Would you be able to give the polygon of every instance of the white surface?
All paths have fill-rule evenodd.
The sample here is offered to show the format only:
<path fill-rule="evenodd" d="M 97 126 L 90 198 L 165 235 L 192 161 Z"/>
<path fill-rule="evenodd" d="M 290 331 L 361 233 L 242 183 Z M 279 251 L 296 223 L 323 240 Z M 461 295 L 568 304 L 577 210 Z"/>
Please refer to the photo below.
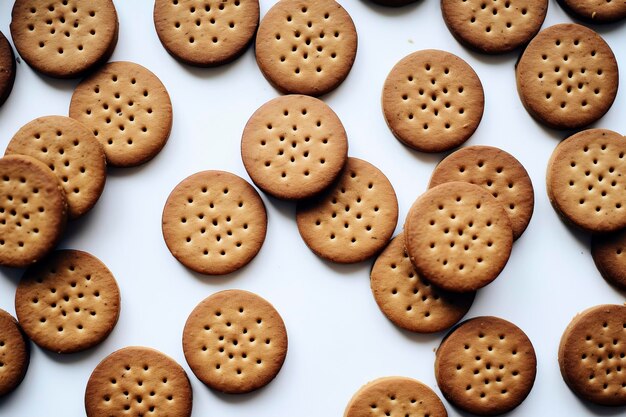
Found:
<path fill-rule="evenodd" d="M 0 416 L 84 416 L 83 397 L 87 379 L 98 362 L 114 350 L 129 345 L 153 346 L 176 359 L 188 371 L 194 390 L 194 416 L 341 416 L 349 399 L 362 384 L 379 376 L 404 375 L 419 379 L 438 391 L 433 374 L 434 352 L 443 334 L 417 335 L 396 329 L 379 311 L 369 289 L 369 262 L 351 266 L 334 265 L 317 258 L 300 239 L 294 219 L 294 205 L 264 197 L 269 215 L 267 238 L 259 256 L 245 268 L 227 277 L 205 277 L 187 270 L 170 255 L 162 239 L 160 222 L 163 205 L 172 188 L 186 176 L 204 169 L 225 169 L 248 179 L 239 155 L 240 136 L 247 118 L 262 104 L 277 95 L 257 69 L 252 48 L 234 63 L 215 69 L 199 69 L 181 65 L 167 54 L 156 37 L 152 17 L 152 1 L 116 1 L 120 24 L 120 38 L 112 60 L 134 60 L 155 72 L 169 90 L 174 107 L 174 127 L 168 144 L 156 158 L 139 169 L 110 169 L 103 197 L 88 216 L 71 224 L 60 247 L 87 250 L 102 259 L 115 274 L 122 291 L 122 312 L 116 328 L 104 343 L 88 352 L 62 356 L 33 347 L 30 366 L 23 384 L 12 394 L 0 400 Z M 380 92 L 387 73 L 398 60 L 417 49 L 436 48 L 451 51 L 471 63 L 485 87 L 486 105 L 483 122 L 468 143 L 499 146 L 516 156 L 530 172 L 536 191 L 535 214 L 527 231 L 515 245 L 509 264 L 498 279 L 479 293 L 467 317 L 494 314 L 518 324 L 532 339 L 538 358 L 538 376 L 532 393 L 511 416 L 548 416 L 617 415 L 625 410 L 601 409 L 581 403 L 565 386 L 558 370 L 557 349 L 561 333 L 576 312 L 599 303 L 622 303 L 625 298 L 602 280 L 588 252 L 588 237 L 565 226 L 552 209 L 545 193 L 544 174 L 548 157 L 565 133 L 548 130 L 534 122 L 521 105 L 515 88 L 514 65 L 518 53 L 493 58 L 472 53 L 455 42 L 443 22 L 437 0 L 427 0 L 396 10 L 376 6 L 365 0 L 342 0 L 358 27 L 359 43 L 357 58 L 349 78 L 335 91 L 324 98 L 342 119 L 349 136 L 350 154 L 371 161 L 386 174 L 396 189 L 400 205 L 399 230 L 412 201 L 425 190 L 430 173 L 441 156 L 415 153 L 396 141 L 387 128 L 380 109 Z M 257 292 L 275 305 L 287 324 L 290 346 L 285 365 L 275 381 L 258 392 L 242 396 L 220 395 L 208 389 L 193 376 L 184 359 L 180 339 L 186 318 L 198 302 L 215 291 L 236 287 Z M 12 95 L 0 111 L 0 150 L 20 127 L 37 116 L 67 113 L 71 94 L 77 81 L 57 81 L 37 75 L 22 61 Z M 626 91 L 621 90 L 613 107 L 597 125 L 626 133 Z M 2 269 L 0 279 L 0 307 L 14 314 L 14 293 L 21 271 Z M 623 24 L 598 28 L 626 68 L 626 29 Z M 572 20 L 551 0 L 545 26 Z M 0 0 L 0 30 L 8 35 L 12 1 Z M 274 1 L 261 0 L 263 16 Z M 450 416 L 462 415 L 446 402 Z"/>

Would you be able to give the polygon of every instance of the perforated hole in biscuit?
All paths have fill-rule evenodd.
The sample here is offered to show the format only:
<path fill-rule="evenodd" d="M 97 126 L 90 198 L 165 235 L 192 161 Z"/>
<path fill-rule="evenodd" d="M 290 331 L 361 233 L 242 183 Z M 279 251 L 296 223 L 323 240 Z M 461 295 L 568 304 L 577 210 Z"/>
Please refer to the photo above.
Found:
<path fill-rule="evenodd" d="M 626 398 L 626 342 L 622 338 L 609 336 L 621 332 L 626 334 L 626 322 L 621 322 L 617 317 L 613 319 L 606 319 L 596 324 L 596 329 L 589 328 L 585 339 L 585 343 L 580 356 L 581 366 L 589 371 L 587 383 L 593 391 L 601 391 L 603 396 L 621 396 Z"/>
<path fill-rule="evenodd" d="M 39 188 L 29 186 L 29 182 L 25 176 L 12 176 L 4 174 L 2 178 L 3 188 L 7 193 L 2 193 L 4 201 L 0 201 L 0 230 L 4 230 L 0 239 L 0 247 L 7 246 L 12 246 L 12 250 L 28 250 L 30 244 L 37 240 L 37 235 L 40 233 L 39 224 L 45 223 L 47 217 L 45 207 L 45 196 L 39 192 Z M 12 235 L 11 239 L 6 238 L 9 234 Z"/>

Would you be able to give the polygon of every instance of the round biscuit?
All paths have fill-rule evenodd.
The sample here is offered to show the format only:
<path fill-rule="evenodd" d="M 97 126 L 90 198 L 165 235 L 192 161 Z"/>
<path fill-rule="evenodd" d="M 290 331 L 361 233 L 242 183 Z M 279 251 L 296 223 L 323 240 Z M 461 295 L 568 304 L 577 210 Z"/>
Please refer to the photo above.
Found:
<path fill-rule="evenodd" d="M 393 239 L 376 260 L 371 271 L 370 278 L 371 289 L 379 308 L 388 319 L 398 326 L 406 330 L 421 333 L 432 333 L 441 331 L 449 328 L 462 319 L 469 310 L 475 297 L 475 292 L 461 293 L 454 293 L 443 290 L 433 285 L 417 273 L 410 261 L 405 249 L 403 232 Z"/>
<path fill-rule="evenodd" d="M 28 340 L 23 333 L 16 319 L 11 316 L 8 312 L 0 309 L 0 398 L 14 390 L 22 381 L 28 368 L 30 360 L 30 348 Z"/>
<path fill-rule="evenodd" d="M 300 199 L 312 197 L 328 187 L 340 173 L 347 159 L 348 144 L 345 130 L 340 120 L 330 107 L 320 100 L 312 97 L 300 95 L 289 95 L 276 98 L 264 104 L 251 116 L 243 132 L 241 144 L 241 152 L 244 165 L 253 182 L 264 191 L 275 197 L 285 199 Z"/>
<path fill-rule="evenodd" d="M 172 106 L 168 92 L 157 76 L 143 66 L 130 62 L 121 61 L 109 63 L 93 74 L 82 81 L 76 88 L 71 99 L 69 116 L 81 122 L 91 129 L 104 149 L 108 163 L 113 166 L 123 167 L 136 166 L 144 163 L 155 157 L 163 148 L 169 137 L 172 127 Z"/>
<path fill-rule="evenodd" d="M 464 322 L 450 332 L 443 340 L 436 352 L 435 371 L 438 386 L 446 399 L 464 411 L 479 415 L 498 415 L 512 410 L 523 402 L 533 387 L 536 375 L 537 359 L 532 343 L 524 332 L 514 324 L 498 317 L 477 317 Z"/>
<path fill-rule="evenodd" d="M 591 253 L 595 264 L 597 268 L 606 281 L 622 290 L 626 290 L 626 228 L 612 233 L 593 233 L 591 241 Z"/>
<path fill-rule="evenodd" d="M 114 4 L 111 0 L 93 0 L 86 2 L 75 0 L 16 0 L 13 7 L 10 26 L 12 38 L 21 58 L 37 71 L 49 76 L 59 78 L 70 78 L 77 77 L 108 60 L 116 47 L 118 36 L 118 19 Z"/>
<path fill-rule="evenodd" d="M 287 353 L 288 343 L 286 328 L 280 315 L 270 303 L 256 294 L 241 290 L 226 290 L 211 295 L 198 304 L 189 316 L 183 331 L 183 348 L 186 360 L 197 378 L 209 387 L 218 391 L 233 394 L 243 394 L 260 388 L 271 382 L 281 369 Z"/>
<path fill-rule="evenodd" d="M 405 221 L 404 230 L 406 250 L 417 272 L 435 285 L 449 291 L 458 292 L 474 291 L 485 286 L 496 279 L 508 261 L 512 249 L 513 237 L 511 222 L 503 206 L 487 191 L 477 185 L 456 181 L 442 184 L 429 190 L 418 198 L 412 206 Z"/>
<path fill-rule="evenodd" d="M 382 94 L 382 110 L 388 126 L 395 137 L 406 145 L 423 152 L 441 152 L 458 146 L 467 141 L 477 128 L 482 118 L 484 107 L 484 94 L 481 82 L 474 70 L 462 59 L 448 52 L 436 50 L 423 50 L 413 53 L 400 60 L 391 70 L 385 81 Z"/>
<path fill-rule="evenodd" d="M 2 32 L 0 32 L 0 106 L 2 106 L 9 96 L 12 90 L 14 84 L 16 69 L 15 57 L 11 46 Z"/>
<path fill-rule="evenodd" d="M 398 201 L 393 187 L 385 175 L 373 165 L 361 159 L 349 157 L 345 167 L 335 183 L 325 191 L 312 199 L 299 201 L 296 210 L 296 219 L 299 232 L 307 246 L 317 255 L 331 261 L 341 263 L 354 263 L 363 261 L 373 256 L 384 248 L 392 237 L 398 219 Z"/>
<path fill-rule="evenodd" d="M 620 20 L 626 18 L 626 2 L 622 0 L 559 0 L 559 4 L 565 8 L 564 9 L 582 20 L 592 23 L 606 23 L 615 22 Z"/>
<path fill-rule="evenodd" d="M 258 65 L 265 78 L 276 88 L 284 93 L 295 93 L 318 96 L 328 93 L 340 85 L 350 72 L 356 56 L 357 46 L 357 32 L 350 15 L 340 4 L 333 0 L 280 0 L 269 10 L 261 21 L 257 35 L 255 52 Z"/>
<path fill-rule="evenodd" d="M 588 28 L 577 24 L 557 24 L 541 31 L 529 44 L 523 53 L 516 67 L 517 86 L 520 98 L 527 111 L 538 121 L 556 129 L 577 129 L 597 121 L 608 111 L 615 99 L 618 87 L 618 66 L 612 50 L 599 34 Z"/>

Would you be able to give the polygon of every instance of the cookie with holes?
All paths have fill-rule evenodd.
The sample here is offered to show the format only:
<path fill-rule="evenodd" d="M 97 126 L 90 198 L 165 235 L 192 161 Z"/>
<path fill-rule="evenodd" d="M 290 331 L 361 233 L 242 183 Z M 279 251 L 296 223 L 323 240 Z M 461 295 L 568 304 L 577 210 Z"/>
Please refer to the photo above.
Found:
<path fill-rule="evenodd" d="M 322 101 L 312 97 L 300 95 L 290 95 L 276 98 L 266 103 L 255 112 L 247 123 L 242 136 L 241 147 L 242 160 L 250 177 L 259 188 L 275 197 L 285 199 L 301 199 L 311 197 L 328 187 L 340 173 L 347 159 L 348 143 L 343 125 L 331 108 Z"/>
<path fill-rule="evenodd" d="M 13 7 L 10 28 L 14 44 L 20 55 L 33 69 L 51 77 L 62 78 L 77 77 L 107 61 L 115 49 L 118 37 L 118 18 L 113 2 L 109 0 L 94 0 L 87 2 L 75 0 L 55 0 L 51 1 L 31 0 L 17 0 Z"/>
<path fill-rule="evenodd" d="M 548 0 L 510 0 L 490 2 L 486 0 L 441 0 L 441 7 L 444 20 L 450 31 L 457 40 L 467 46 L 481 52 L 493 54 L 508 52 L 529 42 L 538 32 L 545 18 L 548 5 Z"/>
<path fill-rule="evenodd" d="M 395 137 L 406 145 L 423 152 L 441 152 L 458 146 L 467 141 L 477 128 L 482 118 L 484 107 L 484 95 L 481 82 L 474 70 L 462 59 L 448 52 L 436 50 L 423 50 L 411 54 L 401 60 L 393 67 L 384 84 L 382 95 L 382 107 L 384 116 L 388 126 Z"/>
<path fill-rule="evenodd" d="M 498 415 L 510 411 L 520 405 L 529 394 L 535 381 L 537 361 L 533 345 L 527 336 L 519 327 L 501 318 L 487 316 L 474 318 L 466 321 L 451 331 L 443 340 L 436 352 L 435 371 L 438 386 L 446 399 L 462 410 L 479 415 Z"/>
<path fill-rule="evenodd" d="M 626 227 L 626 203 L 623 199 L 623 191 L 626 186 L 626 162 L 624 158 L 626 154 L 626 138 L 618 133 L 604 129 L 590 129 L 575 134 L 557 145 L 548 163 L 546 184 L 549 198 L 554 208 L 562 217 L 576 226 L 591 232 L 612 232 Z"/>
<path fill-rule="evenodd" d="M 17 288 L 15 299 L 16 313 L 20 324 L 29 338 L 42 348 L 59 353 L 71 353 L 84 350 L 101 343 L 115 327 L 120 313 L 120 293 L 116 280 L 109 270 L 99 259 L 85 252 L 76 250 L 60 250 L 52 253 L 44 260 L 30 267 L 23 275 Z"/>
<path fill-rule="evenodd" d="M 14 84 L 16 69 L 15 57 L 11 46 L 2 32 L 0 32 L 0 107 L 6 101 L 12 90 Z"/>
<path fill-rule="evenodd" d="M 163 417 L 169 416 L 190 417 L 192 410 L 192 389 L 187 374 L 177 362 L 168 356 L 152 348 L 136 346 L 131 346 L 115 351 L 100 362 L 89 377 L 85 393 L 85 408 L 87 417 L 108 417 L 112 415 L 127 415 Z"/>
<path fill-rule="evenodd" d="M 596 233 L 592 235 L 591 244 L 591 253 L 596 266 L 598 270 L 607 282 L 623 290 L 626 290 L 626 228 L 612 233 Z"/>
<path fill-rule="evenodd" d="M 111 62 L 84 80 L 76 87 L 71 99 L 69 116 L 81 122 L 90 128 L 103 147 L 108 163 L 113 166 L 122 167 L 136 166 L 151 160 L 161 151 L 169 137 L 172 126 L 172 104 L 167 90 L 157 76 L 143 66 L 130 62 Z"/>
<path fill-rule="evenodd" d="M 448 182 L 457 181 L 463 181 L 478 185 L 482 187 L 493 195 L 504 207 L 511 221 L 514 239 L 519 238 L 528 226 L 534 210 L 534 192 L 531 180 L 525 168 L 515 157 L 503 150 L 489 146 L 469 146 L 456 151 L 445 158 L 437 165 L 430 179 L 429 188 Z"/>
<path fill-rule="evenodd" d="M 156 0 L 154 6 L 154 22 L 157 34 L 165 49 L 174 57 L 188 64 L 203 67 L 220 65 L 231 61 L 243 53 L 251 41 L 256 32 L 259 20 L 259 0 L 213 0 L 209 1 L 191 0 Z"/>
<path fill-rule="evenodd" d="M 169 196 L 164 208 L 162 219 L 162 229 L 164 238 L 168 248 L 174 257 L 185 266 L 199 273 L 211 275 L 220 275 L 234 272 L 249 263 L 259 251 L 264 241 L 267 227 L 267 217 L 264 204 L 256 190 L 248 182 L 233 174 L 222 171 L 203 171 L 190 176 L 178 184 Z"/>
<path fill-rule="evenodd" d="M 406 218 L 404 229 L 406 251 L 417 272 L 435 285 L 451 292 L 467 292 L 474 291 L 485 286 L 496 279 L 508 261 L 512 249 L 513 237 L 511 221 L 503 206 L 487 191 L 477 185 L 456 181 L 442 184 L 432 188 L 418 198 L 412 206 Z"/>
<path fill-rule="evenodd" d="M 363 261 L 375 255 L 385 247 L 391 238 L 396 227 L 398 215 L 398 201 L 393 187 L 385 175 L 373 165 L 361 159 L 349 157 L 344 169 L 334 184 L 322 193 L 310 199 L 299 201 L 296 210 L 296 219 L 299 232 L 307 246 L 318 256 L 331 261 L 341 263 L 354 263 Z"/>
<path fill-rule="evenodd" d="M 24 126 L 14 135 L 7 147 L 5 154 L 21 154 L 33 157 L 47 164 L 61 182 L 68 200 L 69 217 L 75 219 L 87 213 L 97 202 L 104 188 L 106 177 L 106 159 L 102 147 L 93 134 L 86 126 L 69 117 L 57 116 L 48 116 L 35 119 Z"/>
<path fill-rule="evenodd" d="M 516 68 L 517 87 L 521 101 L 529 113 L 538 121 L 556 129 L 577 129 L 597 121 L 607 112 L 613 103 L 618 89 L 618 65 L 611 49 L 601 36 L 592 30 L 577 24 L 558 24 L 543 30 L 531 41 L 520 58 Z"/>
<path fill-rule="evenodd" d="M 27 371 L 30 360 L 29 344 L 28 340 L 23 333 L 16 319 L 11 316 L 8 312 L 0 309 L 0 397 L 9 393 L 15 389 L 22 381 Z"/>
<path fill-rule="evenodd" d="M 276 88 L 284 93 L 295 93 L 318 96 L 328 93 L 340 85 L 350 72 L 355 59 L 357 48 L 357 32 L 350 15 L 340 4 L 333 0 L 280 0 L 269 10 L 261 21 L 256 39 L 255 52 L 258 65 L 265 78 Z"/>
<path fill-rule="evenodd" d="M 65 228 L 68 210 L 65 193 L 55 174 L 41 161 L 25 155 L 11 155 L 0 158 L 0 265 L 14 267 L 25 267 L 45 257 L 57 244 Z"/>
<path fill-rule="evenodd" d="M 414 379 L 397 376 L 379 378 L 366 384 L 355 393 L 344 412 L 344 417 L 383 417 L 393 415 L 404 416 L 408 415 L 438 417 L 447 417 L 447 410 L 435 392 L 426 385 Z"/>
<path fill-rule="evenodd" d="M 188 318 L 183 331 L 183 348 L 186 360 L 196 377 L 210 388 L 230 394 L 243 394 L 260 388 L 271 382 L 281 369 L 287 353 L 288 342 L 286 328 L 280 315 L 270 303 L 256 294 L 241 290 L 226 290 L 211 295 L 198 304 Z"/>
<path fill-rule="evenodd" d="M 592 23 L 606 23 L 615 22 L 620 20 L 626 18 L 626 3 L 622 0 L 560 0 L 559 3 L 567 11 L 582 20 Z"/>
<path fill-rule="evenodd" d="M 405 250 L 404 237 L 402 233 L 393 239 L 376 260 L 371 271 L 370 278 L 371 290 L 380 309 L 387 318 L 401 328 L 418 333 L 431 333 L 441 331 L 449 328 L 463 318 L 470 308 L 475 296 L 475 292 L 461 293 L 455 293 L 446 291 L 434 286 L 416 272 Z"/>
<path fill-rule="evenodd" d="M 626 367 L 626 313 L 626 305 L 599 305 L 590 308 L 576 315 L 565 330 L 560 342 L 558 354 L 558 360 L 562 377 L 571 390 L 581 398 L 599 405 L 610 406 L 626 406 L 626 376 L 623 371 Z"/>

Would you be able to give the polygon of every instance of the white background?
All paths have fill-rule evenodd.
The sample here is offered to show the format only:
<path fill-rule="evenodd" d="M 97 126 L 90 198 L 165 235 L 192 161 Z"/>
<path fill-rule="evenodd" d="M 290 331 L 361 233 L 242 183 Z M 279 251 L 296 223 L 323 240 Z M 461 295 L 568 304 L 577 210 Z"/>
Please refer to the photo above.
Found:
<path fill-rule="evenodd" d="M 102 259 L 115 274 L 122 292 L 122 310 L 118 324 L 106 342 L 86 352 L 68 355 L 51 354 L 33 345 L 31 361 L 25 380 L 15 392 L 0 400 L 0 416 L 84 416 L 83 395 L 91 371 L 107 354 L 127 345 L 149 345 L 175 358 L 188 371 L 194 391 L 194 416 L 316 417 L 341 415 L 352 394 L 363 384 L 380 376 L 405 375 L 418 379 L 437 390 L 433 371 L 434 351 L 444 334 L 418 335 L 396 329 L 378 310 L 369 287 L 370 261 L 346 267 L 319 260 L 301 241 L 294 219 L 294 205 L 263 196 L 270 220 L 265 243 L 257 258 L 244 269 L 225 277 L 200 276 L 183 267 L 169 254 L 161 234 L 161 214 L 166 198 L 176 184 L 190 174 L 207 169 L 228 170 L 248 179 L 239 155 L 240 136 L 247 119 L 262 103 L 278 95 L 258 71 L 252 48 L 234 63 L 214 69 L 199 69 L 180 64 L 164 51 L 153 28 L 152 1 L 116 1 L 120 24 L 119 41 L 112 60 L 132 60 L 156 72 L 170 92 L 174 111 L 174 126 L 169 142 L 154 160 L 136 169 L 110 169 L 104 194 L 92 212 L 70 225 L 60 247 L 87 250 Z M 437 0 L 424 0 L 400 9 L 381 8 L 365 0 L 342 0 L 358 27 L 359 45 L 356 61 L 347 81 L 324 98 L 341 118 L 349 135 L 349 154 L 372 162 L 386 174 L 397 191 L 400 207 L 398 232 L 412 201 L 425 190 L 431 172 L 442 156 L 417 153 L 400 144 L 387 129 L 380 107 L 380 94 L 385 77 L 397 60 L 414 51 L 427 48 L 445 49 L 458 55 L 473 66 L 483 83 L 487 100 L 483 121 L 468 143 L 499 146 L 516 156 L 529 171 L 536 193 L 535 214 L 526 232 L 516 243 L 507 267 L 495 282 L 480 291 L 468 316 L 496 315 L 514 322 L 526 332 L 534 344 L 538 358 L 538 373 L 533 392 L 511 416 L 556 416 L 617 415 L 625 411 L 593 407 L 578 400 L 565 386 L 558 371 L 557 350 L 561 334 L 576 312 L 599 303 L 622 303 L 625 297 L 602 280 L 589 254 L 589 237 L 564 225 L 550 206 L 545 190 L 545 167 L 553 148 L 568 134 L 547 129 L 534 122 L 521 105 L 515 86 L 514 65 L 519 51 L 494 58 L 473 53 L 459 45 L 445 28 Z M 198 302 L 216 291 L 231 288 L 252 290 L 272 302 L 284 318 L 289 334 L 289 351 L 282 371 L 268 387 L 244 396 L 221 395 L 206 388 L 191 372 L 184 359 L 181 344 L 182 329 L 188 315 Z M 57 81 L 36 74 L 22 61 L 12 95 L 0 110 L 0 150 L 21 126 L 40 115 L 67 115 L 70 98 L 77 81 Z M 622 85 L 626 85 L 626 28 L 624 24 L 597 27 L 622 64 Z M 0 269 L 0 307 L 14 314 L 14 292 L 22 270 Z M 622 88 L 610 112 L 596 126 L 626 132 L 626 91 Z M 571 21 L 555 0 L 551 0 L 545 26 Z M 0 30 L 8 36 L 12 1 L 0 0 Z M 261 0 L 262 17 L 275 1 Z M 446 403 L 450 416 L 464 415 Z"/>

